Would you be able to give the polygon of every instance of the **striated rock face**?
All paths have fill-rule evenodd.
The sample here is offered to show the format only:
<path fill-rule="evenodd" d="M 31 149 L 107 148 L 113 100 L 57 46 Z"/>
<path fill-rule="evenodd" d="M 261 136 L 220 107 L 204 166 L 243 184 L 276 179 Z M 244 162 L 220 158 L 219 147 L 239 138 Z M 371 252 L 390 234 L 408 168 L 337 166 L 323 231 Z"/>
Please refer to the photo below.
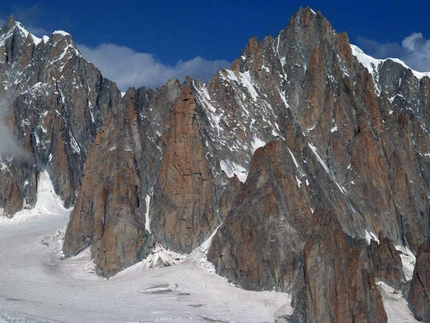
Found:
<path fill-rule="evenodd" d="M 196 114 L 194 98 L 189 87 L 185 87 L 173 106 L 169 118 L 169 129 L 166 135 L 164 152 L 151 203 L 151 230 L 158 241 L 171 250 L 182 252 L 190 252 L 205 240 L 215 228 L 218 221 L 215 209 L 212 175 L 206 159 Z"/>
<path fill-rule="evenodd" d="M 162 129 L 163 120 L 167 117 L 168 111 L 163 105 L 171 106 L 180 90 L 178 81 L 172 81 L 154 93 L 143 88 L 138 90 L 130 89 L 122 100 L 122 111 L 119 115 L 111 114 L 106 123 L 98 133 L 85 165 L 82 186 L 68 225 L 63 250 L 66 256 L 74 255 L 91 245 L 91 253 L 97 265 L 97 272 L 103 276 L 108 277 L 146 257 L 156 242 L 150 232 L 149 203 L 156 178 L 160 153 L 157 146 L 157 133 L 150 131 L 156 126 Z M 170 96 L 159 99 L 168 90 Z M 150 126 L 148 118 L 153 121 Z"/>
<path fill-rule="evenodd" d="M 205 130 L 208 134 L 208 146 L 213 156 L 220 158 L 220 166 L 230 177 L 236 173 L 239 177 L 249 169 L 250 157 L 257 147 L 277 138 L 284 138 L 290 150 L 296 144 L 298 165 L 311 158 L 315 167 L 297 177 L 302 181 L 319 182 L 325 192 L 330 187 L 331 193 L 321 192 L 330 204 L 337 205 L 336 214 L 344 231 L 353 236 L 365 237 L 365 231 L 377 233 L 381 231 L 398 245 L 407 244 L 415 251 L 419 244 L 428 237 L 428 183 L 426 171 L 429 165 L 426 155 L 428 139 L 427 124 L 409 110 L 405 110 L 387 97 L 385 92 L 379 93 L 379 78 L 371 76 L 356 58 L 345 34 L 337 34 L 323 16 L 308 9 L 302 9 L 291 18 L 290 25 L 275 38 L 267 37 L 259 43 L 253 38 L 241 56 L 232 66 L 232 70 L 222 70 L 206 84 L 195 83 L 197 102 L 206 114 L 213 129 Z"/>
<path fill-rule="evenodd" d="M 302 261 L 301 256 L 304 243 L 304 228 L 310 216 L 310 211 L 307 205 L 311 203 L 311 197 L 305 185 L 300 188 L 296 183 L 294 171 L 295 167 L 293 158 L 281 143 L 274 141 L 256 151 L 252 159 L 250 173 L 246 182 L 241 188 L 234 203 L 223 224 L 213 239 L 211 248 L 208 253 L 208 259 L 215 264 L 217 272 L 246 289 L 254 289 L 290 291 L 298 268 Z"/>
<path fill-rule="evenodd" d="M 406 281 L 397 247 L 420 250 L 409 297 L 417 317 L 426 320 L 428 301 L 425 287 L 426 247 L 418 247 L 430 240 L 430 115 L 430 78 L 412 71 L 397 61 L 372 59 L 350 43 L 346 34 L 338 34 L 322 15 L 306 7 L 293 15 L 287 28 L 274 37 L 252 38 L 230 69 L 222 69 L 207 83 L 187 78 L 183 84 L 173 79 L 154 91 L 143 88 L 131 89 L 122 97 L 114 84 L 102 77 L 95 67 L 83 60 L 69 34 L 57 32 L 39 41 L 11 18 L 0 31 L 0 93 L 7 101 L 6 121 L 17 147 L 8 158 L 2 154 L 0 168 L 0 205 L 8 215 L 36 202 L 38 173 L 45 168 L 49 171 L 56 190 L 68 206 L 74 204 L 64 243 L 64 253 L 69 257 L 90 246 L 98 274 L 108 277 L 144 258 L 156 245 L 187 254 L 205 241 L 220 224 L 207 255 L 218 273 L 241 287 L 254 290 L 275 290 L 292 293 L 295 312 L 292 319 L 301 322 L 383 322 L 387 320 L 376 281 L 381 280 L 398 290 Z M 379 243 L 368 239 L 378 235 Z"/>
<path fill-rule="evenodd" d="M 1 159 L 0 178 L 13 185 L 2 187 L 0 193 L 0 205 L 6 215 L 12 215 L 24 206 L 31 207 L 36 203 L 37 181 L 40 172 L 47 168 L 57 194 L 64 200 L 66 208 L 73 205 L 80 186 L 83 166 L 90 146 L 107 113 L 119 107 L 120 94 L 114 83 L 104 79 L 95 67 L 83 59 L 70 35 L 64 32 L 55 32 L 49 36 L 39 39 L 31 34 L 19 23 L 11 17 L 0 30 L 0 114 L 5 117 L 4 133 L 8 130 L 11 137 L 8 147 L 1 150 Z"/>
<path fill-rule="evenodd" d="M 415 318 L 424 322 L 430 322 L 430 274 L 429 270 L 430 266 L 430 246 L 427 244 L 422 244 L 419 248 L 416 257 L 416 263 L 412 278 L 408 297 L 409 303 L 413 311 Z"/>
<path fill-rule="evenodd" d="M 305 321 L 344 321 L 387 321 L 379 293 L 375 288 L 375 279 L 381 280 L 397 288 L 405 281 L 400 257 L 394 245 L 407 245 L 415 251 L 419 243 L 428 239 L 428 184 L 426 172 L 428 165 L 424 152 L 428 139 L 427 124 L 419 117 L 399 106 L 384 93 L 379 92 L 379 79 L 369 74 L 354 56 L 345 34 L 338 35 L 320 14 L 305 8 L 292 17 L 288 28 L 275 39 L 268 37 L 260 43 L 251 40 L 240 59 L 235 62 L 232 68 L 250 75 L 254 89 L 282 116 L 273 128 L 282 130 L 282 140 L 270 143 L 253 154 L 248 177 L 213 241 L 207 257 L 215 264 L 217 272 L 244 288 L 261 290 L 273 288 L 292 292 L 295 296 L 296 318 Z M 318 209 L 331 215 L 327 227 L 317 225 L 318 229 L 310 229 L 309 224 Z M 356 238 L 363 238 L 369 233 L 382 232 L 380 246 L 373 241 L 369 247 Z M 276 110 L 279 95 L 286 109 Z M 305 296 L 299 296 L 302 289 L 309 290 Z M 334 297 L 337 290 L 341 291 L 339 298 Z M 259 76 L 266 70 L 264 79 Z M 278 233 L 271 239 L 273 230 Z M 322 230 L 330 236 L 317 231 Z"/>
<path fill-rule="evenodd" d="M 388 322 L 379 290 L 375 284 L 374 271 L 367 253 L 367 248 L 364 240 L 357 240 L 350 237 L 343 232 L 336 218 L 329 211 L 322 209 L 316 209 L 312 223 L 312 233 L 304 248 L 304 287 L 302 291 L 304 299 L 295 307 L 295 314 L 304 322 Z"/>
<path fill-rule="evenodd" d="M 402 283 L 406 281 L 401 258 L 399 252 L 395 247 L 392 240 L 386 237 L 384 238 L 380 233 L 379 238 L 379 245 L 375 240 L 371 240 L 368 250 L 369 256 L 372 262 L 373 273 L 376 279 L 396 288 L 396 289 L 400 289 Z"/>
<path fill-rule="evenodd" d="M 145 258 L 153 246 L 152 236 L 145 229 L 145 220 L 146 206 L 144 202 L 146 195 L 145 187 L 139 176 L 139 169 L 137 163 L 137 153 L 141 148 L 140 142 L 134 140 L 133 135 L 139 132 L 137 119 L 136 102 L 136 91 L 130 90 L 124 98 L 125 108 L 121 118 L 115 118 L 111 116 L 96 137 L 93 148 L 88 155 L 81 189 L 67 229 L 63 250 L 66 256 L 76 254 L 85 248 L 91 245 L 91 252 L 97 266 L 97 272 L 105 277 L 109 277 L 120 269 L 134 264 L 137 260 Z"/>

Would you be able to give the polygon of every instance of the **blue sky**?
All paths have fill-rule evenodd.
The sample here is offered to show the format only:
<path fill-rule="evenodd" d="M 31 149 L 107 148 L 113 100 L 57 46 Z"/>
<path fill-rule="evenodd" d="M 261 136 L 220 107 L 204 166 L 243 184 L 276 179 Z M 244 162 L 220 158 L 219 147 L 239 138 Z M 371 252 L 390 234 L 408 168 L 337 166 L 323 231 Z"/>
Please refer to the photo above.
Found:
<path fill-rule="evenodd" d="M 85 57 L 99 67 L 104 75 L 116 81 L 123 90 L 130 85 L 156 87 L 172 76 L 182 78 L 186 75 L 207 80 L 219 67 L 226 67 L 239 56 L 249 37 L 256 36 L 260 39 L 268 35 L 275 35 L 287 26 L 291 15 L 301 7 L 309 6 L 322 12 L 338 32 L 347 31 L 351 42 L 359 46 L 366 52 L 378 58 L 398 57 L 417 70 L 430 72 L 430 0 L 405 1 L 401 0 L 323 1 L 275 1 L 271 0 L 259 1 L 201 1 L 193 0 L 171 1 L 45 1 L 3 0 L 0 9 L 0 20 L 4 21 L 11 13 L 31 31 L 40 36 L 59 29 L 71 33 Z"/>

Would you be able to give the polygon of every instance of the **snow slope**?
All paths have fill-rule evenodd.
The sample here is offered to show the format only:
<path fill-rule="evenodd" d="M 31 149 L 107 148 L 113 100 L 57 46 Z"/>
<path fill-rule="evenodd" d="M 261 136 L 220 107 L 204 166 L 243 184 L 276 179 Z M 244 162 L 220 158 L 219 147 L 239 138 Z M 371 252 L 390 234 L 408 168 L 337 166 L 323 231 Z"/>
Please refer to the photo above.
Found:
<path fill-rule="evenodd" d="M 406 68 L 411 70 L 415 77 L 421 79 L 426 76 L 430 78 L 430 72 L 419 72 L 414 70 L 405 64 L 404 62 L 397 58 L 377 59 L 373 58 L 373 57 L 366 54 L 357 46 L 351 44 L 351 47 L 353 55 L 356 56 L 359 61 L 363 66 L 367 68 L 370 74 L 374 76 L 378 73 L 378 66 L 385 62 L 385 61 L 390 60 L 399 64 Z"/>
<path fill-rule="evenodd" d="M 274 322 L 277 317 L 292 314 L 291 301 L 289 294 L 270 292 L 252 292 L 243 290 L 230 284 L 223 278 L 215 274 L 199 253 L 192 255 L 180 264 L 162 268 L 149 269 L 145 261 L 130 267 L 109 280 L 101 278 L 94 274 L 88 250 L 73 258 L 62 261 L 58 242 L 68 218 L 68 213 L 43 215 L 26 222 L 0 225 L 0 316 L 0 322 L 43 322 L 47 323 L 64 322 L 227 322 Z M 379 283 L 388 316 L 388 322 L 417 322 L 412 316 L 405 300 L 384 283 Z"/>
<path fill-rule="evenodd" d="M 1 218 L 0 225 L 0 322 L 41 322 L 45 323 L 68 322 L 158 322 L 162 321 L 179 322 L 242 322 L 250 323 L 274 322 L 277 318 L 292 315 L 291 300 L 289 294 L 273 292 L 256 292 L 246 291 L 229 284 L 227 280 L 215 274 L 213 266 L 206 260 L 205 253 L 208 249 L 211 238 L 189 255 L 177 255 L 160 247 L 144 261 L 128 268 L 109 280 L 101 278 L 94 273 L 94 265 L 90 258 L 89 249 L 70 259 L 62 260 L 61 245 L 70 210 L 65 210 L 61 205 L 61 201 L 55 194 L 48 174 L 43 172 L 39 180 L 38 203 L 34 209 L 22 211 L 19 215 L 12 219 Z M 417 322 L 413 317 L 402 295 L 383 283 L 378 283 L 383 299 L 389 322 Z M 165 263 L 176 264 L 168 267 L 157 268 L 158 259 Z"/>
<path fill-rule="evenodd" d="M 292 314 L 290 295 L 284 293 L 270 292 L 254 292 L 246 291 L 229 284 L 227 280 L 215 274 L 212 265 L 206 261 L 204 253 L 209 245 L 204 244 L 189 256 L 184 256 L 177 265 L 161 268 L 148 269 L 148 260 L 138 263 L 108 280 L 97 276 L 88 249 L 73 258 L 62 260 L 61 245 L 65 226 L 69 219 L 69 212 L 61 207 L 61 201 L 56 197 L 47 174 L 41 176 L 38 204 L 34 210 L 26 210 L 13 220 L 3 218 L 0 224 L 0 322 L 157 322 L 161 321 L 178 322 L 274 322 L 277 317 Z M 154 254 L 152 258 L 161 256 Z"/>
<path fill-rule="evenodd" d="M 388 323 L 417 323 L 420 322 L 416 320 L 410 310 L 407 302 L 400 291 L 397 291 L 383 282 L 378 282 L 377 284 L 381 292 L 382 297 L 385 310 L 387 314 Z"/>
<path fill-rule="evenodd" d="M 38 185 L 37 200 L 36 204 L 33 208 L 29 208 L 24 205 L 24 209 L 16 214 L 11 218 L 2 215 L 4 210 L 0 209 L 0 226 L 9 224 L 18 223 L 22 223 L 32 219 L 36 219 L 44 214 L 69 214 L 72 209 L 68 210 L 63 207 L 63 201 L 56 194 L 48 173 L 45 169 L 44 171 L 39 174 Z"/>
<path fill-rule="evenodd" d="M 226 280 L 207 269 L 204 261 L 191 258 L 179 265 L 162 268 L 147 269 L 144 263 L 140 263 L 127 269 L 109 280 L 98 277 L 93 273 L 88 251 L 71 259 L 61 260 L 57 239 L 61 234 L 58 229 L 64 227 L 68 220 L 68 214 L 60 215 L 44 215 L 21 224 L 14 223 L 0 226 L 0 244 L 2 248 L 0 255 L 0 322 L 53 322 L 57 321 L 74 322 L 155 322 L 168 320 L 174 322 L 274 322 L 275 317 L 292 313 L 289 295 L 275 292 L 255 292 L 245 291 L 229 284 Z"/>

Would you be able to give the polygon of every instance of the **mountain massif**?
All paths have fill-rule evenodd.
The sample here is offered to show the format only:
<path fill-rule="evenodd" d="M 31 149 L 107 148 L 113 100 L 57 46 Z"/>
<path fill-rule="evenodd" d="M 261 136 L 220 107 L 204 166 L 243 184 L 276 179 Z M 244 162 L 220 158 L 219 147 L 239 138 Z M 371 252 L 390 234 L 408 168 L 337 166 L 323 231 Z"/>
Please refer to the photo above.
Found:
<path fill-rule="evenodd" d="M 155 90 L 142 88 L 121 92 L 81 55 L 71 36 L 63 31 L 38 40 L 11 17 L 0 31 L 0 94 L 4 103 L 5 127 L 13 137 L 2 152 L 0 174 L 0 206 L 7 217 L 36 204 L 39 174 L 47 170 L 56 192 L 68 207 L 73 206 L 62 249 L 67 258 L 90 247 L 98 275 L 109 277 L 149 256 L 157 245 L 178 253 L 187 254 L 211 237 L 212 242 L 207 255 L 218 273 L 240 287 L 253 290 L 275 290 L 292 294 L 294 315 L 282 319 L 293 322 L 387 322 L 387 316 L 379 286 L 382 281 L 403 294 L 417 319 L 430 323 L 430 79 L 428 75 L 416 73 L 397 60 L 375 60 L 350 43 L 345 33 L 338 34 L 322 15 L 306 7 L 293 15 L 287 28 L 274 37 L 251 38 L 240 56 L 229 69 L 222 69 L 206 83 L 188 78 L 182 83 L 173 79 Z M 408 274 L 404 259 L 416 255 L 415 269 Z"/>

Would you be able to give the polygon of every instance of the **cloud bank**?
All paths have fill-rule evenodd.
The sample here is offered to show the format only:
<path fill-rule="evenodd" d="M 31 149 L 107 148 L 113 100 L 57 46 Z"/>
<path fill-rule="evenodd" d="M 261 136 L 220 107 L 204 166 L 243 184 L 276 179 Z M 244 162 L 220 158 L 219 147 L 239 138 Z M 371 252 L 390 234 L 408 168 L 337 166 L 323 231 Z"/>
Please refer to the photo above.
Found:
<path fill-rule="evenodd" d="M 430 71 L 430 40 L 424 38 L 423 33 L 412 33 L 412 34 L 404 38 L 400 44 L 395 42 L 393 42 L 382 44 L 362 36 L 357 37 L 357 41 L 360 48 L 370 55 L 376 58 L 386 58 L 390 57 L 394 58 L 398 58 L 405 62 L 409 66 L 415 70 L 422 72 L 426 72 Z"/>
<path fill-rule="evenodd" d="M 82 54 L 87 60 L 91 62 L 102 72 L 103 76 L 116 82 L 121 91 L 126 91 L 128 87 L 134 86 L 135 87 L 145 86 L 151 88 L 155 88 L 163 84 L 173 77 L 183 80 L 185 76 L 188 76 L 206 81 L 216 73 L 221 68 L 227 67 L 231 64 L 224 60 L 217 60 L 211 61 L 198 56 L 190 60 L 186 61 L 179 60 L 176 65 L 172 66 L 164 64 L 158 60 L 153 54 L 137 52 L 127 47 L 104 43 L 94 48 L 83 45 L 78 45 Z"/>
<path fill-rule="evenodd" d="M 0 98 L 0 139 L 1 137 L 0 144 L 0 157 L 7 158 L 14 157 L 19 159 L 23 159 L 27 157 L 27 153 L 19 146 L 14 137 L 12 133 L 6 124 L 6 118 L 8 105 L 8 101 Z"/>

